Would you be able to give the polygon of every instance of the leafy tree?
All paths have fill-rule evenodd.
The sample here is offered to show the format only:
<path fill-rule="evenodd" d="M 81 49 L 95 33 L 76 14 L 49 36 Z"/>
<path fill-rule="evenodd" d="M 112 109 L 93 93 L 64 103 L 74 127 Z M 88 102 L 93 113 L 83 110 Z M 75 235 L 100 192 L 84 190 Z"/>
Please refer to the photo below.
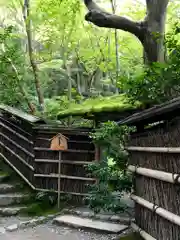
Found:
<path fill-rule="evenodd" d="M 84 0 L 84 2 L 89 11 L 84 19 L 91 22 L 100 27 L 119 29 L 129 32 L 135 35 L 139 40 L 142 44 L 144 49 L 144 62 L 149 63 L 160 61 L 158 62 L 164 62 L 166 57 L 165 55 L 164 42 L 165 24 L 167 8 L 169 0 L 146 0 L 146 15 L 143 21 L 136 22 L 124 17 L 109 13 L 102 9 L 92 0 Z"/>

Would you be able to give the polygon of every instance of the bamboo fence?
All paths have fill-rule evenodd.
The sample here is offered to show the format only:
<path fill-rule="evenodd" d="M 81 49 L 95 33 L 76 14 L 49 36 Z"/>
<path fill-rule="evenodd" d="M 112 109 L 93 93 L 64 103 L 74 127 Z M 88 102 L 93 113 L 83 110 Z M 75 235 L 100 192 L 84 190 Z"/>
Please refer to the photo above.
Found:
<path fill-rule="evenodd" d="M 59 156 L 61 156 L 60 192 L 72 195 L 74 200 L 78 201 L 82 201 L 82 198 L 87 195 L 87 184 L 91 184 L 95 182 L 95 180 L 87 176 L 87 171 L 85 167 L 93 161 L 95 160 L 96 150 L 89 137 L 89 133 L 92 129 L 80 128 L 63 128 L 59 126 L 49 125 L 40 119 L 23 113 L 13 108 L 2 106 L 4 107 L 0 107 L 0 156 L 10 167 L 14 169 L 19 176 L 34 190 L 51 192 L 58 192 Z M 68 149 L 63 151 L 59 155 L 59 151 L 51 150 L 50 147 L 51 140 L 57 133 L 61 133 L 68 138 Z"/>
<path fill-rule="evenodd" d="M 172 100 L 170 103 L 172 111 L 168 105 L 163 105 L 163 109 L 157 107 L 132 116 L 122 122 L 122 124 L 132 125 L 137 127 L 137 131 L 131 135 L 130 140 L 126 148 L 129 152 L 129 156 L 130 156 L 128 169 L 134 174 L 134 190 L 132 197 L 135 203 L 135 223 L 132 224 L 132 227 L 135 231 L 140 232 L 141 237 L 148 240 L 150 239 L 159 240 L 180 240 L 180 157 L 180 122 L 179 113 L 180 101 L 177 108 L 177 102 L 175 102 L 176 108 L 172 107 Z M 156 114 L 152 113 L 156 110 Z"/>

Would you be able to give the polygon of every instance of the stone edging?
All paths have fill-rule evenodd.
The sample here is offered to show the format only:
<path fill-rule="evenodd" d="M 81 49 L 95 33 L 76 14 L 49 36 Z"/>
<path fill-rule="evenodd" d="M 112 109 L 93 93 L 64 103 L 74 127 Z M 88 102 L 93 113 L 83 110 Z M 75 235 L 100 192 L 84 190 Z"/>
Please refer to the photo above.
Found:
<path fill-rule="evenodd" d="M 77 210 L 69 209 L 65 209 L 64 208 L 63 213 L 77 215 L 75 216 L 80 216 L 84 218 L 88 218 L 104 221 L 108 221 L 116 223 L 126 224 L 130 225 L 131 222 L 135 220 L 134 219 L 129 217 L 121 217 L 117 215 L 108 215 L 98 214 L 94 214 L 90 212 L 82 212 Z"/>

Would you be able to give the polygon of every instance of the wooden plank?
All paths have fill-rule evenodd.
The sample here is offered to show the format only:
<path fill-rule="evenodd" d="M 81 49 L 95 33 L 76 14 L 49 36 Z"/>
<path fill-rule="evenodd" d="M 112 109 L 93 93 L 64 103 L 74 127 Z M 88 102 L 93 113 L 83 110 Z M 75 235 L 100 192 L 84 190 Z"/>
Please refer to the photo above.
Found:
<path fill-rule="evenodd" d="M 93 178 L 89 178 L 81 177 L 73 176 L 61 175 L 61 178 L 75 180 L 90 181 L 94 181 L 97 180 Z M 35 177 L 50 178 L 58 178 L 58 174 L 34 174 Z"/>
<path fill-rule="evenodd" d="M 31 153 L 27 150 L 25 149 L 14 141 L 2 133 L 0 131 L 0 135 L 2 136 L 14 145 L 18 148 L 25 152 L 26 154 L 33 158 L 35 157 L 35 155 Z"/>
<path fill-rule="evenodd" d="M 92 162 L 96 162 L 94 161 L 90 162 L 84 161 L 75 161 L 71 160 L 73 161 L 67 160 L 63 160 L 60 162 L 64 164 L 79 165 L 88 165 L 92 163 Z M 53 160 L 49 159 L 35 159 L 35 162 L 46 163 L 57 163 L 60 161 L 56 160 L 51 159 Z"/>
<path fill-rule="evenodd" d="M 6 129 L 14 134 L 25 141 L 31 144 L 32 144 L 34 143 L 27 138 L 13 130 L 5 125 L 0 121 L 0 126 L 4 127 Z"/>
<path fill-rule="evenodd" d="M 18 155 L 8 147 L 5 145 L 0 141 L 0 145 L 3 147 L 12 154 L 16 157 L 25 165 L 32 171 L 34 171 L 34 170 L 33 166 L 32 166 L 26 162 L 23 158 Z"/>
<path fill-rule="evenodd" d="M 180 147 L 175 147 L 169 148 L 171 147 L 140 147 L 134 146 L 130 146 L 126 148 L 126 150 L 131 151 L 147 152 L 152 152 L 156 153 L 154 152 L 161 153 L 180 153 Z"/>

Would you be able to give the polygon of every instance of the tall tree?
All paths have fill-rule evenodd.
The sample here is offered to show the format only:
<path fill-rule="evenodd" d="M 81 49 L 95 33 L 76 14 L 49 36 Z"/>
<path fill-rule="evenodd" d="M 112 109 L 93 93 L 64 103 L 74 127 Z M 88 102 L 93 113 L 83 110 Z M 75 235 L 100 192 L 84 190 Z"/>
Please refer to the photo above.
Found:
<path fill-rule="evenodd" d="M 139 39 L 143 46 L 144 50 L 144 59 L 145 63 L 150 63 L 159 61 L 160 62 L 164 62 L 165 60 L 164 35 L 165 31 L 165 26 L 167 7 L 170 0 L 146 0 L 146 15 L 143 21 L 137 22 L 131 20 L 125 17 L 114 15 L 116 14 L 111 14 L 99 7 L 99 6 L 95 1 L 91 0 L 84 0 L 85 5 L 89 11 L 85 17 L 86 20 L 100 27 L 110 28 L 123 30 L 133 34 Z"/>
<path fill-rule="evenodd" d="M 38 68 L 36 62 L 34 58 L 32 42 L 32 31 L 31 27 L 30 10 L 30 0 L 24 0 L 23 11 L 23 17 L 24 19 L 26 32 L 27 36 L 28 46 L 28 50 L 30 62 L 33 72 L 34 76 L 34 80 L 37 94 L 38 98 L 39 105 L 39 109 L 42 113 L 44 110 L 44 97 L 42 91 L 39 77 L 38 72 Z"/>

